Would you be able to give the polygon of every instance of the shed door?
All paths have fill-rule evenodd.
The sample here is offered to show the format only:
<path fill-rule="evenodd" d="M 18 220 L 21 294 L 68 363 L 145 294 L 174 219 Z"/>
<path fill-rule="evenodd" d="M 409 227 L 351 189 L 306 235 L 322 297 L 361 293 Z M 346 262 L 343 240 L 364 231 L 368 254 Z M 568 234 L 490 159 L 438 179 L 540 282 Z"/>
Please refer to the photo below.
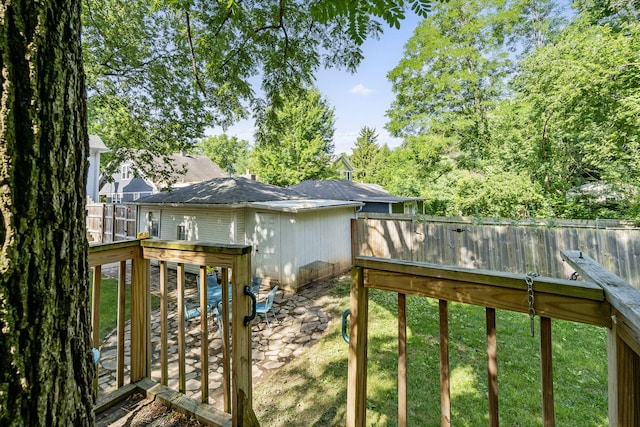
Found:
<path fill-rule="evenodd" d="M 280 280 L 280 250 L 279 252 L 280 237 L 279 214 L 257 212 L 256 215 L 256 232 L 257 240 L 255 250 L 256 273 L 274 280 Z"/>

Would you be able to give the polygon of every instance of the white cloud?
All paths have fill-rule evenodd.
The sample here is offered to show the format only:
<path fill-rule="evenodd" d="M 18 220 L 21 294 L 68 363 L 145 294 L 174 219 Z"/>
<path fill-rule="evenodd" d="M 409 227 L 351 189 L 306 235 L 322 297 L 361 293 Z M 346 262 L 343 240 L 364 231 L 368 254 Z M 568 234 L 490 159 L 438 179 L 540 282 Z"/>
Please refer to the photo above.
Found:
<path fill-rule="evenodd" d="M 364 95 L 362 96 L 367 96 L 375 92 L 371 89 L 366 87 L 362 84 L 359 84 L 351 88 L 349 92 L 353 94 Z"/>

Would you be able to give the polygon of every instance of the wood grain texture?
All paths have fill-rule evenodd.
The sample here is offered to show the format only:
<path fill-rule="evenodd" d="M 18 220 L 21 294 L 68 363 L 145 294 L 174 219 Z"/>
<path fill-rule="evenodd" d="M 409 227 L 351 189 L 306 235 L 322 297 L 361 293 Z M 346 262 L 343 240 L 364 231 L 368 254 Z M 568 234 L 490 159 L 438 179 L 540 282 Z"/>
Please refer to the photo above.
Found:
<path fill-rule="evenodd" d="M 551 427 L 555 426 L 555 405 L 554 400 L 553 377 L 552 342 L 552 336 L 551 319 L 544 317 L 540 317 L 540 344 L 541 366 L 542 405 L 543 415 L 543 425 L 546 427 Z"/>
<path fill-rule="evenodd" d="M 398 427 L 407 427 L 407 350 L 407 336 L 406 313 L 406 295 L 398 293 L 398 298 Z"/>
<path fill-rule="evenodd" d="M 440 390 L 441 412 L 441 427 L 449 427 L 451 424 L 451 407 L 450 384 L 449 346 L 448 309 L 448 302 L 445 300 L 439 300 L 439 330 L 440 364 Z"/>
<path fill-rule="evenodd" d="M 409 275 L 386 271 L 367 269 L 365 273 L 367 287 L 408 294 L 447 300 L 480 306 L 526 313 L 528 312 L 528 305 L 527 292 L 524 277 L 522 281 L 523 287 L 520 289 L 432 277 Z M 609 305 L 605 301 L 578 297 L 565 296 L 560 293 L 547 293 L 538 288 L 536 279 L 534 286 L 535 292 L 535 309 L 539 315 L 601 326 L 610 326 L 611 322 Z"/>
<path fill-rule="evenodd" d="M 366 398 L 367 376 L 367 348 L 368 326 L 368 290 L 364 285 L 363 270 L 357 267 L 352 269 L 350 301 L 351 316 L 350 321 L 347 396 L 347 419 L 346 423 L 348 427 L 364 427 L 366 423 Z"/>

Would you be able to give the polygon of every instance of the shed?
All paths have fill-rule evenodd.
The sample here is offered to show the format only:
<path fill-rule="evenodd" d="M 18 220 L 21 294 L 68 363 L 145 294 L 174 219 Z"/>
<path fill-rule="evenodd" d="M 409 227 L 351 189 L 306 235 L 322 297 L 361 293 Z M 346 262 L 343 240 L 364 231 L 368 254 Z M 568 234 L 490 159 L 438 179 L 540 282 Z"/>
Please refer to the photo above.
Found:
<path fill-rule="evenodd" d="M 161 192 L 135 201 L 138 213 L 138 231 L 149 231 L 151 237 L 205 242 L 248 244 L 252 246 L 252 271 L 263 279 L 263 283 L 277 284 L 288 292 L 294 292 L 303 285 L 344 272 L 351 267 L 351 249 L 350 220 L 356 217 L 356 212 L 363 204 L 359 202 L 335 200 L 313 200 L 305 199 L 295 191 L 239 177 L 214 179 L 167 192 Z"/>
<path fill-rule="evenodd" d="M 411 214 L 413 215 L 423 213 L 423 199 L 415 197 L 408 197 L 394 196 L 383 189 L 380 185 L 374 184 L 358 183 L 348 180 L 309 180 L 287 187 L 311 199 L 333 199 L 363 202 L 363 207 L 360 212 L 398 214 Z"/>

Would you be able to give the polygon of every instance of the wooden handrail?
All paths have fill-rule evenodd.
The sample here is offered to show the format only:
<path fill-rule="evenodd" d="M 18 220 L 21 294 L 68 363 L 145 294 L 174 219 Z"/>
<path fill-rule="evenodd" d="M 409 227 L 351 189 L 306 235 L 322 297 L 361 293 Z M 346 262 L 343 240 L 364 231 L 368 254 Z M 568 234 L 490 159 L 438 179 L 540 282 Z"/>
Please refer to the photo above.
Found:
<path fill-rule="evenodd" d="M 573 251 L 561 251 L 562 258 L 577 271 L 582 278 L 593 282 L 602 287 L 607 301 L 611 304 L 612 310 L 611 314 L 613 322 L 608 332 L 609 392 L 609 425 L 640 426 L 640 291 L 634 288 L 581 251 Z"/>
<path fill-rule="evenodd" d="M 640 292 L 609 272 L 579 251 L 563 251 L 562 256 L 587 281 L 577 281 L 534 276 L 532 285 L 527 283 L 527 275 L 482 270 L 361 256 L 355 258 L 352 273 L 349 366 L 347 405 L 347 426 L 352 427 L 366 425 L 366 408 L 368 309 L 368 289 L 378 289 L 398 293 L 399 344 L 398 349 L 398 385 L 401 389 L 406 382 L 406 343 L 404 294 L 435 298 L 440 301 L 440 342 L 441 426 L 452 425 L 450 408 L 448 347 L 449 343 L 447 301 L 453 301 L 485 307 L 487 326 L 487 363 L 489 411 L 489 425 L 498 425 L 498 406 L 495 310 L 500 309 L 531 314 L 528 293 L 533 292 L 535 296 L 535 315 L 540 317 L 540 347 L 543 425 L 555 426 L 551 323 L 554 318 L 609 328 L 609 421 L 611 425 L 640 425 Z M 406 423 L 406 401 L 404 391 L 399 388 L 399 426 Z"/>
<path fill-rule="evenodd" d="M 364 268 L 364 286 L 372 288 L 457 302 L 518 312 L 528 313 L 526 275 L 437 265 L 372 257 L 356 257 L 354 266 Z M 539 315 L 554 318 L 607 327 L 611 327 L 611 309 L 604 297 L 604 293 L 601 287 L 593 283 L 543 277 L 535 277 L 536 311 Z"/>
<path fill-rule="evenodd" d="M 242 295 L 243 285 L 248 285 L 251 274 L 251 247 L 246 245 L 213 244 L 200 242 L 195 243 L 145 239 L 90 246 L 89 252 L 89 265 L 96 268 L 96 275 L 100 275 L 101 265 L 120 262 L 120 272 L 118 306 L 118 359 L 117 388 L 123 385 L 120 364 L 124 354 L 124 280 L 127 260 L 131 262 L 131 333 L 130 382 L 135 382 L 151 376 L 151 313 L 150 260 L 160 261 L 160 342 L 161 384 L 168 385 L 168 350 L 167 264 L 176 262 L 178 301 L 179 372 L 178 385 L 181 392 L 185 392 L 184 303 L 184 268 L 186 263 L 198 266 L 200 274 L 206 276 L 206 265 L 222 267 L 225 283 L 230 270 L 233 288 L 230 296 L 226 286 L 223 287 L 223 299 L 233 301 L 233 318 L 241 319 L 248 315 L 250 310 L 248 298 Z M 259 425 L 252 408 L 251 330 L 240 322 L 234 322 L 229 328 L 229 316 L 225 314 L 226 349 L 223 353 L 224 367 L 224 388 L 225 410 L 235 425 Z M 201 402 L 208 402 L 208 345 L 202 345 L 200 354 L 203 373 L 201 380 Z M 201 343 L 208 344 L 207 305 L 207 292 L 200 292 Z M 99 326 L 99 290 L 101 282 L 99 276 L 94 282 L 94 312 L 92 319 L 94 330 Z M 233 342 L 233 352 L 229 351 L 229 331 Z M 94 346 L 99 347 L 99 338 L 94 337 Z"/>

